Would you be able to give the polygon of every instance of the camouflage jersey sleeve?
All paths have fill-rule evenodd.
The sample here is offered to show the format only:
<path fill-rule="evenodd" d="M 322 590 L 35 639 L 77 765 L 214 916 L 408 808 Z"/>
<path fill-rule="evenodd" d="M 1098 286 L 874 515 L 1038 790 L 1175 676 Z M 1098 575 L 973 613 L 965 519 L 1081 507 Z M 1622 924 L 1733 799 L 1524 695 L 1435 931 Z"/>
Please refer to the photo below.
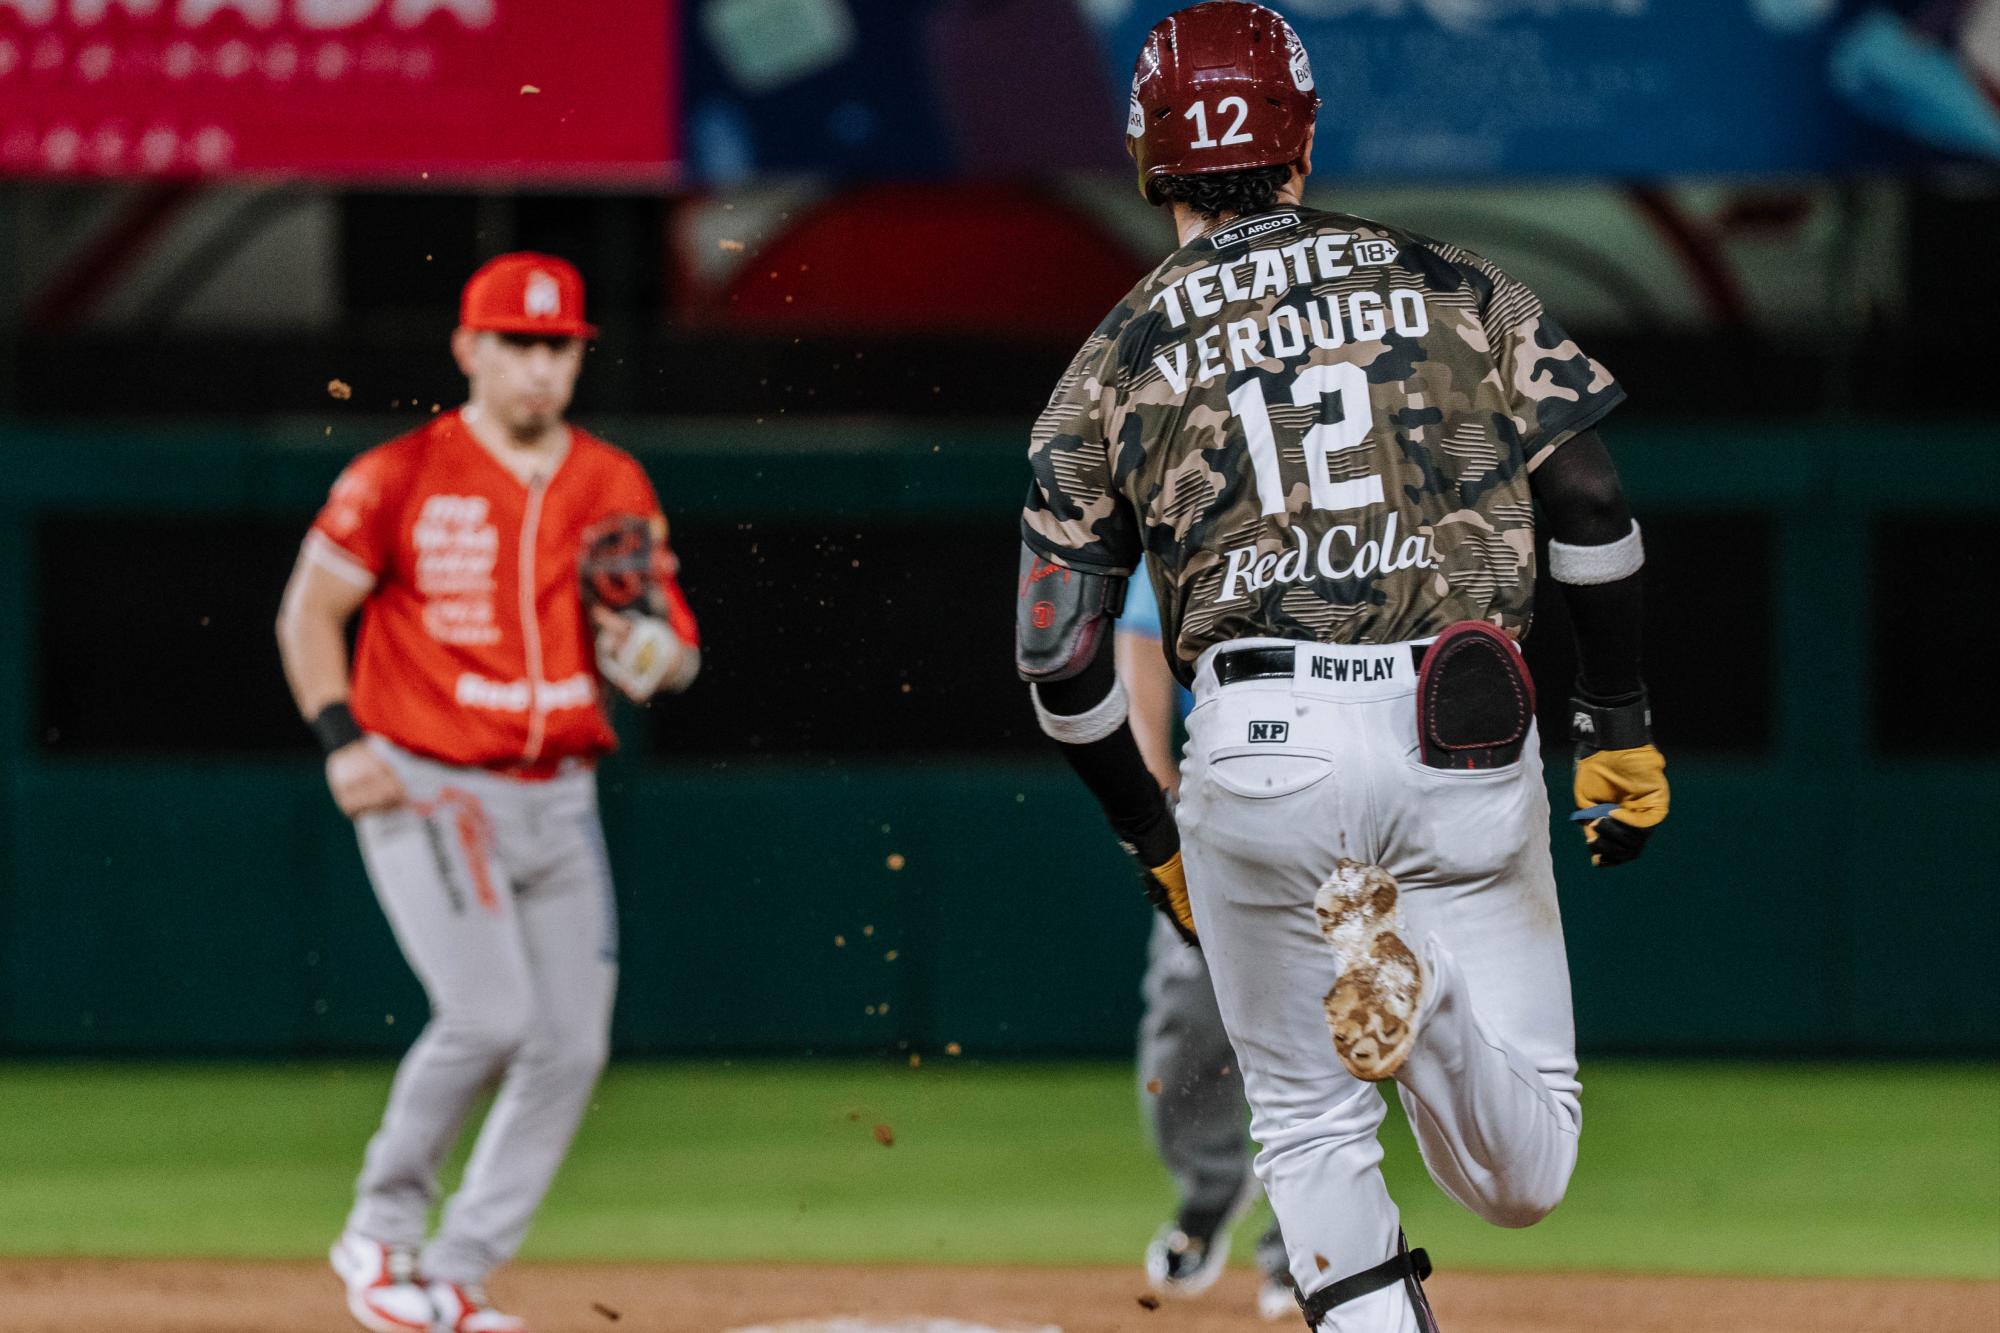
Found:
<path fill-rule="evenodd" d="M 1544 309 L 1541 301 L 1530 289 L 1482 259 L 1476 265 L 1493 284 L 1480 316 L 1491 355 L 1499 375 L 1507 424 L 1518 433 L 1520 449 L 1530 473 L 1540 466 L 1562 443 L 1595 424 L 1624 399 L 1624 391 L 1601 364 L 1585 353 Z"/>
<path fill-rule="evenodd" d="M 1123 306 L 1090 337 L 1071 362 L 1032 431 L 1029 453 L 1032 476 L 1022 516 L 1022 539 L 1034 552 L 1064 567 L 1124 576 L 1138 567 L 1143 554 L 1138 523 L 1129 500 L 1116 488 L 1111 451 L 1119 403 L 1117 337 Z"/>

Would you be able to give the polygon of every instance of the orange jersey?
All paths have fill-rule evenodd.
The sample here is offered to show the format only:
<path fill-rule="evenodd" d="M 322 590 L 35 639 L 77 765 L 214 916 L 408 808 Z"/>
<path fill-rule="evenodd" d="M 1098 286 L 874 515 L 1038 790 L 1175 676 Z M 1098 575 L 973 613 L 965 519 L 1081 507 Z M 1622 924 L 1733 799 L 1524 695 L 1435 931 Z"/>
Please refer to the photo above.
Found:
<path fill-rule="evenodd" d="M 579 587 L 578 559 L 586 528 L 610 516 L 633 515 L 647 519 L 660 539 L 660 576 L 672 628 L 685 642 L 698 643 L 696 623 L 679 588 L 657 497 L 634 458 L 573 426 L 569 450 L 550 477 L 525 484 L 477 441 L 455 411 L 358 457 L 339 477 L 309 536 L 307 557 L 368 588 L 354 664 L 350 705 L 361 728 L 444 763 L 544 776 L 566 759 L 591 759 L 614 748 L 615 739 L 602 706 L 592 627 Z"/>

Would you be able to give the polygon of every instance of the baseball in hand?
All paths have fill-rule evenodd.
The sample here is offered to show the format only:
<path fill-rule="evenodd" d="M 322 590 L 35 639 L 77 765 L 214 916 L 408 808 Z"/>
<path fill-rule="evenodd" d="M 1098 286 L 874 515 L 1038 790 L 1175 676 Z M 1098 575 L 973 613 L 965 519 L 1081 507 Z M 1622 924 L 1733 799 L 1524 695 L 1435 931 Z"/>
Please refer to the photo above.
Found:
<path fill-rule="evenodd" d="M 632 622 L 628 617 L 599 605 L 590 609 L 591 618 L 596 626 L 598 649 L 604 653 L 614 657 L 621 651 L 632 632 Z"/>

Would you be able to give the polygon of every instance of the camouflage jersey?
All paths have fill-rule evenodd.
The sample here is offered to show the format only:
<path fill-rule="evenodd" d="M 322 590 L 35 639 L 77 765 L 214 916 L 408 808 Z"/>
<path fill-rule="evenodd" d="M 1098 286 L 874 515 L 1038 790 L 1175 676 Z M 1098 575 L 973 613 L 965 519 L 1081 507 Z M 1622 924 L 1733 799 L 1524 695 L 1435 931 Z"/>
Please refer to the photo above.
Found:
<path fill-rule="evenodd" d="M 1521 636 L 1531 617 L 1535 559 L 1529 474 L 1564 441 L 1597 421 L 1624 397 L 1616 382 L 1547 316 L 1535 294 L 1475 254 L 1367 220 L 1302 208 L 1284 208 L 1229 220 L 1173 253 L 1111 312 L 1074 358 L 1033 430 L 1023 537 L 1033 551 L 1062 566 L 1126 575 L 1149 560 L 1171 664 L 1185 684 L 1204 648 L 1255 636 L 1342 643 L 1383 643 L 1425 638 L 1458 619 L 1483 619 Z"/>

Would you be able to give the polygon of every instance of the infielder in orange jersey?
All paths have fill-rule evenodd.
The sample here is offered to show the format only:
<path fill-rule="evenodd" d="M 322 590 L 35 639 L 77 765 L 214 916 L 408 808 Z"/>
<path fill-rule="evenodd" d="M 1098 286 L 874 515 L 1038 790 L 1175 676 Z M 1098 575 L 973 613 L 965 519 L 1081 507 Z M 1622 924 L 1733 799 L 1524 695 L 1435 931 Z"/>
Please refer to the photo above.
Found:
<path fill-rule="evenodd" d="M 517 1250 L 574 1134 L 606 1057 L 616 978 L 616 917 L 592 768 L 616 744 L 601 701 L 604 680 L 637 702 L 688 687 L 700 667 L 697 626 L 680 591 L 658 500 L 636 460 L 564 421 L 589 337 L 580 275 L 564 260 L 525 252 L 492 260 L 467 283 L 452 350 L 471 387 L 467 404 L 357 458 L 340 477 L 307 536 L 285 592 L 277 630 L 286 674 L 297 704 L 323 745 L 333 800 L 355 824 L 368 874 L 402 949 L 428 993 L 432 1018 L 402 1063 L 358 1182 L 356 1203 L 331 1257 L 355 1318 L 374 1333 L 519 1333 L 524 1323 L 489 1304 L 483 1282 Z M 424 1244 L 440 1166 L 478 1095 L 498 1078 L 501 1087 L 437 1235 Z M 351 674 L 343 631 L 356 611 L 364 613 Z"/>

